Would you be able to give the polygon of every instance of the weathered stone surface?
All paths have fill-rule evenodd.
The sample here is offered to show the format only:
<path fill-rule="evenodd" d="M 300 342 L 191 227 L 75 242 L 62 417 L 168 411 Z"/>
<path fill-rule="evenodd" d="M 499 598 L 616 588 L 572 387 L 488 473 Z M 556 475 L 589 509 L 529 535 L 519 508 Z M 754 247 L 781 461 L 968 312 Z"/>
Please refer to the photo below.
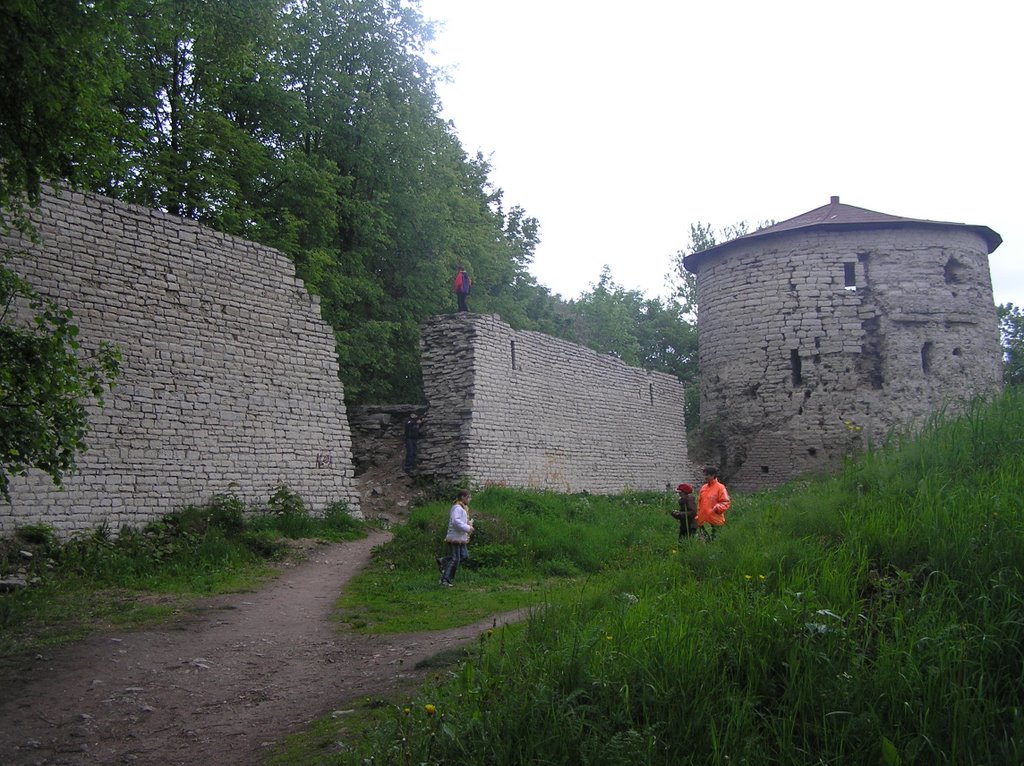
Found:
<path fill-rule="evenodd" d="M 541 333 L 516 331 L 493 315 L 464 313 L 431 318 L 421 329 L 422 367 L 427 404 L 417 470 L 447 479 L 469 478 L 475 485 L 494 483 L 572 492 L 615 493 L 628 489 L 663 490 L 681 481 L 694 481 L 686 450 L 683 385 L 669 375 L 629 367 L 617 359 Z"/>
<path fill-rule="evenodd" d="M 803 472 L 831 470 L 871 441 L 879 444 L 891 432 L 914 431 L 936 411 L 956 412 L 970 399 L 1000 389 L 1001 355 L 985 239 L 973 229 L 953 226 L 905 225 L 900 228 L 786 233 L 763 240 L 740 241 L 703 261 L 697 271 L 701 384 L 701 422 L 717 429 L 722 453 L 719 457 L 732 489 L 753 490 L 774 486 Z"/>
<path fill-rule="evenodd" d="M 337 500 L 358 511 L 349 431 L 332 330 L 320 317 L 318 298 L 309 295 L 289 260 L 280 252 L 159 212 L 98 197 L 67 192 L 46 196 L 34 218 L 43 243 L 38 246 L 8 235 L 0 245 L 16 252 L 10 265 L 43 294 L 72 309 L 86 350 L 105 340 L 117 343 L 123 352 L 123 373 L 102 410 L 93 409 L 89 450 L 80 457 L 78 472 L 66 478 L 64 492 L 54 489 L 49 477 L 37 472 L 13 481 L 13 506 L 0 505 L 0 535 L 27 523 L 46 522 L 65 534 L 107 523 L 111 528 L 141 524 L 186 504 L 206 502 L 213 494 L 231 491 L 247 501 L 265 501 L 277 484 L 285 484 L 316 511 Z"/>
<path fill-rule="evenodd" d="M 425 408 L 415 405 L 394 404 L 396 405 L 359 405 L 349 408 L 349 420 L 352 431 L 352 452 L 357 474 L 362 474 L 370 465 L 382 465 L 398 452 L 404 453 L 404 433 L 405 423 L 414 412 L 422 416 Z"/>

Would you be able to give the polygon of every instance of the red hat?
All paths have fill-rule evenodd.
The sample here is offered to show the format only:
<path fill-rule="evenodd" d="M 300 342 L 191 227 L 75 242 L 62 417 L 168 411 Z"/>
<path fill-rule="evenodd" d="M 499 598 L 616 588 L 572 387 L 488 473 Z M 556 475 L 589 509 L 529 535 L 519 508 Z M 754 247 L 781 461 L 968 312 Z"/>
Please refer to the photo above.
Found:
<path fill-rule="evenodd" d="M 683 483 L 677 486 L 677 492 L 688 493 L 686 494 L 692 493 L 693 489 L 690 484 Z"/>

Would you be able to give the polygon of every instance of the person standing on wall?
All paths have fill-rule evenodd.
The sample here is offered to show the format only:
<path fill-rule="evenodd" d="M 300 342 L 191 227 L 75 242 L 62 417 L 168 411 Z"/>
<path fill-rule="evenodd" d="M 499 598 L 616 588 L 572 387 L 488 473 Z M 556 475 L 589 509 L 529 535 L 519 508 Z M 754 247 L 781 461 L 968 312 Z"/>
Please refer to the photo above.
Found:
<path fill-rule="evenodd" d="M 406 422 L 404 428 L 405 450 L 405 455 L 404 468 L 408 471 L 413 467 L 416 459 L 417 447 L 417 441 L 420 435 L 420 430 L 421 422 L 419 417 L 416 413 L 412 413 Z"/>
<path fill-rule="evenodd" d="M 717 528 L 725 524 L 725 513 L 732 504 L 726 488 L 718 479 L 718 471 L 716 467 L 711 465 L 704 467 L 705 482 L 698 493 L 696 522 L 700 539 L 707 541 L 715 539 Z"/>
<path fill-rule="evenodd" d="M 671 515 L 679 521 L 679 541 L 696 536 L 697 532 L 697 525 L 696 521 L 697 507 L 696 500 L 693 494 L 693 489 L 690 484 L 685 483 L 677 485 L 678 499 L 678 510 L 672 511 Z"/>
<path fill-rule="evenodd" d="M 437 560 L 441 572 L 440 581 L 440 586 L 451 587 L 454 581 L 456 572 L 460 563 L 469 558 L 468 545 L 469 539 L 474 530 L 473 524 L 469 517 L 468 507 L 471 499 L 470 491 L 463 490 L 458 493 L 456 501 L 450 510 L 449 519 L 445 542 L 447 546 L 448 555 Z"/>
<path fill-rule="evenodd" d="M 466 300 L 471 290 L 472 284 L 472 280 L 466 272 L 464 266 L 458 265 L 458 270 L 454 282 L 454 290 L 457 299 L 459 312 L 468 312 Z"/>

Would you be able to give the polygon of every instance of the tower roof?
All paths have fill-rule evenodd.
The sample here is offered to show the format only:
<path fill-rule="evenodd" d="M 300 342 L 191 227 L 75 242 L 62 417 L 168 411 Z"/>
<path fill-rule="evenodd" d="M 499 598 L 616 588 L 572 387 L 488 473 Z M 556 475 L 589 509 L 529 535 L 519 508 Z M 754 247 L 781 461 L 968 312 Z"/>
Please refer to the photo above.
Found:
<path fill-rule="evenodd" d="M 798 230 L 821 230 L 844 231 L 865 229 L 902 228 L 910 226 L 925 226 L 964 228 L 975 232 L 985 240 L 990 255 L 1002 242 L 1000 235 L 986 226 L 899 217 L 841 203 L 838 196 L 832 196 L 828 204 L 776 224 L 684 257 L 684 267 L 694 273 L 699 263 L 711 255 L 728 249 L 737 243 Z"/>

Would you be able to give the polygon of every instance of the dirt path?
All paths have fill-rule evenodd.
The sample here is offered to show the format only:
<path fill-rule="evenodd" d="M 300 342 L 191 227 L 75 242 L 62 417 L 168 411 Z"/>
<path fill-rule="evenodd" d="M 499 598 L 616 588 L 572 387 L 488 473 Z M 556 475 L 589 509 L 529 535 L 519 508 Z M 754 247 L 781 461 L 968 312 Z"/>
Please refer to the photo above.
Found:
<path fill-rule="evenodd" d="M 365 540 L 316 548 L 305 561 L 258 591 L 209 599 L 197 617 L 158 629 L 97 635 L 37 658 L 29 667 L 0 671 L 0 764 L 258 764 L 270 744 L 314 719 L 365 696 L 382 694 L 401 683 L 427 674 L 414 665 L 441 651 L 472 640 L 483 630 L 516 618 L 511 616 L 449 631 L 370 637 L 340 632 L 327 618 L 343 585 L 369 561 L 371 548 L 387 538 L 378 531 Z"/>

